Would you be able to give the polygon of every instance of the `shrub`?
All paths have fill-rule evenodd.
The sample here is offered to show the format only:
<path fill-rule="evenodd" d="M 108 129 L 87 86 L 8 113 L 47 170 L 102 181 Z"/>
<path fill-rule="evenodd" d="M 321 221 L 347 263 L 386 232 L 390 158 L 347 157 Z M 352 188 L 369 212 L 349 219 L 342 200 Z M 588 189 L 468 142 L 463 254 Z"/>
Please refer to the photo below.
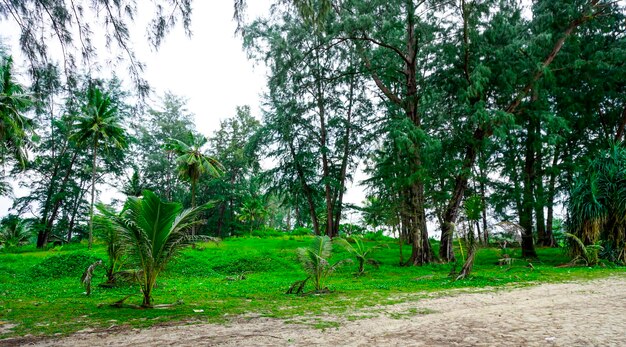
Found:
<path fill-rule="evenodd" d="M 393 238 L 385 235 L 383 234 L 383 230 L 379 230 L 375 232 L 369 232 L 363 235 L 364 240 L 375 241 L 389 241 L 393 240 Z"/>
<path fill-rule="evenodd" d="M 298 236 L 306 236 L 313 235 L 313 231 L 311 229 L 304 227 L 297 227 L 299 228 L 295 228 L 291 231 L 291 235 Z"/>

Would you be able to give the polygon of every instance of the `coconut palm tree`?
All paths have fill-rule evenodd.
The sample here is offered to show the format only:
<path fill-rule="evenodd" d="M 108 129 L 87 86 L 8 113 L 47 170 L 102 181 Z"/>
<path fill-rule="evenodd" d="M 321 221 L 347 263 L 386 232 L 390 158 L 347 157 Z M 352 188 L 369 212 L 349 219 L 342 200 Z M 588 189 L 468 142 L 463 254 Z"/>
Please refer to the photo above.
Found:
<path fill-rule="evenodd" d="M 243 203 L 239 213 L 238 218 L 241 222 L 248 223 L 250 228 L 249 231 L 251 235 L 255 227 L 258 228 L 263 220 L 268 214 L 268 213 L 263 203 L 260 199 L 256 198 L 251 198 Z"/>
<path fill-rule="evenodd" d="M 97 87 L 92 86 L 87 89 L 87 101 L 82 108 L 82 114 L 74 124 L 75 132 L 72 136 L 77 139 L 78 143 L 91 146 L 92 152 L 92 173 L 91 196 L 89 226 L 89 248 L 91 249 L 93 238 L 93 217 L 95 197 L 95 189 L 97 169 L 98 150 L 102 147 L 107 148 L 115 147 L 121 149 L 127 148 L 127 137 L 125 129 L 121 126 L 119 115 L 119 111 L 117 106 L 108 94 L 104 93 Z"/>
<path fill-rule="evenodd" d="M 191 182 L 191 207 L 196 207 L 196 195 L 197 183 L 202 175 L 207 174 L 213 177 L 219 177 L 223 171 L 222 165 L 214 158 L 205 154 L 203 148 L 208 141 L 203 135 L 194 135 L 190 132 L 187 142 L 176 139 L 169 139 L 164 148 L 175 153 L 177 157 L 176 161 L 180 178 Z M 192 235 L 195 235 L 195 228 L 191 228 Z"/>
<path fill-rule="evenodd" d="M 124 244 L 128 254 L 141 268 L 139 279 L 143 296 L 143 307 L 152 307 L 152 293 L 156 280 L 168 262 L 175 257 L 180 250 L 195 240 L 187 234 L 189 229 L 201 222 L 197 217 L 201 211 L 209 206 L 203 205 L 196 208 L 184 209 L 180 203 L 167 203 L 160 200 L 152 191 L 144 190 L 141 197 L 129 197 L 121 213 L 116 214 L 104 209 L 100 210 L 104 216 L 109 219 L 117 230 L 119 236 Z"/>
<path fill-rule="evenodd" d="M 22 86 L 14 81 L 11 71 L 12 69 L 12 59 L 8 57 L 6 58 L 0 58 L 0 149 L 1 153 L 0 164 L 4 164 L 7 153 L 23 167 L 27 158 L 28 132 L 32 127 L 32 121 L 22 115 L 27 110 L 31 104 L 30 98 L 26 95 Z"/>

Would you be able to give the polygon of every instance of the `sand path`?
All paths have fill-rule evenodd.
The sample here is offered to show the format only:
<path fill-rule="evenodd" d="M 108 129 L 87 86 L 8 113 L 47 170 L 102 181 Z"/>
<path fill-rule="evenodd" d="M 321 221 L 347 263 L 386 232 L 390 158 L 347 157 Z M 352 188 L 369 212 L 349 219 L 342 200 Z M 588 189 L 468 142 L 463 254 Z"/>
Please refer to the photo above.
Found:
<path fill-rule="evenodd" d="M 620 276 L 586 282 L 562 283 L 475 293 L 465 293 L 361 310 L 353 314 L 372 317 L 353 321 L 340 317 L 310 317 L 309 321 L 337 321 L 341 325 L 324 329 L 315 329 L 309 324 L 295 324 L 269 318 L 242 318 L 225 325 L 207 324 L 156 327 L 142 330 L 137 329 L 119 332 L 102 332 L 78 333 L 65 338 L 40 341 L 32 345 L 39 346 L 271 346 L 559 346 L 626 346 L 626 277 Z"/>

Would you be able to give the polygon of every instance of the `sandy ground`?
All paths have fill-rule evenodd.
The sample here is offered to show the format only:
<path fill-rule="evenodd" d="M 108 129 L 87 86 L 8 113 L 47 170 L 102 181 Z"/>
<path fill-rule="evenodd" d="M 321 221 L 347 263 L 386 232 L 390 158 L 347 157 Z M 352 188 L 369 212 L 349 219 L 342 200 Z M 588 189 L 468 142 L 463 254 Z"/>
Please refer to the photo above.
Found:
<path fill-rule="evenodd" d="M 39 341 L 30 345 L 39 346 L 269 346 L 626 346 L 626 276 L 584 282 L 539 285 L 531 287 L 474 293 L 458 293 L 453 295 L 361 310 L 350 314 L 367 318 L 355 320 L 330 316 L 306 318 L 297 323 L 268 318 L 239 318 L 226 325 L 207 324 L 160 327 L 113 332 L 82 332 L 65 338 Z M 339 327 L 313 328 L 312 322 L 339 322 Z"/>

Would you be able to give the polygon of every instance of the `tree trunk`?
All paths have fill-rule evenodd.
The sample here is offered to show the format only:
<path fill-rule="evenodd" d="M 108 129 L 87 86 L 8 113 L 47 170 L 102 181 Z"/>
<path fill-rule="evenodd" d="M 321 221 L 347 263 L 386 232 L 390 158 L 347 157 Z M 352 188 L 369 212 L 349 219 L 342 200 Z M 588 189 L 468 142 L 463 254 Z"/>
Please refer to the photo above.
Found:
<path fill-rule="evenodd" d="M 89 232 L 88 249 L 92 249 L 93 237 L 93 217 L 94 213 L 95 191 L 96 178 L 97 164 L 97 157 L 98 141 L 97 137 L 94 137 L 93 157 L 92 168 L 92 174 L 91 197 L 90 209 L 89 226 Z"/>
<path fill-rule="evenodd" d="M 196 187 L 197 183 L 195 179 L 191 179 L 191 204 L 192 208 L 196 208 Z M 192 238 L 195 238 L 196 232 L 196 227 L 194 223 L 191 228 L 191 234 Z M 196 245 L 195 242 L 192 242 L 192 249 L 196 249 Z"/>
<path fill-rule="evenodd" d="M 533 235 L 533 215 L 534 199 L 535 167 L 535 153 L 534 148 L 537 136 L 534 125 L 533 115 L 529 115 L 527 131 L 525 143 L 525 160 L 524 169 L 522 173 L 523 182 L 522 207 L 522 213 L 519 217 L 520 226 L 523 228 L 522 241 L 522 257 L 536 258 L 536 253 L 534 248 Z"/>
<path fill-rule="evenodd" d="M 295 166 L 297 175 L 302 187 L 302 189 L 308 204 L 311 220 L 313 224 L 314 230 L 315 235 L 320 235 L 320 231 L 319 224 L 315 203 L 313 199 L 313 190 L 306 181 L 306 178 L 304 174 L 304 170 L 298 161 L 293 143 L 293 138 L 288 144 L 290 149 L 290 153 L 292 158 L 295 162 Z"/>
<path fill-rule="evenodd" d="M 618 127 L 614 140 L 617 144 L 621 141 L 624 136 L 624 131 L 626 127 L 626 106 L 625 106 L 622 112 L 620 124 L 619 122 Z"/>
<path fill-rule="evenodd" d="M 544 246 L 549 246 L 550 244 L 546 231 L 546 224 L 544 212 L 545 198 L 543 180 L 543 157 L 541 151 L 541 145 L 536 147 L 537 155 L 537 159 L 536 168 L 537 166 L 535 181 L 535 213 L 538 244 Z M 538 128 L 537 131 L 541 131 Z"/>
<path fill-rule="evenodd" d="M 487 178 L 482 168 L 482 164 L 485 161 L 481 161 L 481 165 L 479 165 L 480 184 L 480 188 L 481 200 L 483 208 L 481 212 L 482 216 L 483 230 L 483 242 L 485 246 L 489 246 L 489 233 L 487 229 L 487 211 L 486 190 L 485 186 L 486 184 Z"/>
<path fill-rule="evenodd" d="M 219 235 L 219 237 L 224 238 L 223 228 L 226 205 L 223 201 L 220 205 L 218 221 L 217 226 L 217 235 Z"/>
<path fill-rule="evenodd" d="M 560 150 L 560 146 L 556 145 L 554 155 L 552 161 L 552 165 L 550 171 L 550 176 L 548 186 L 548 190 L 547 197 L 548 195 L 547 206 L 546 233 L 546 238 L 549 243 L 547 246 L 554 247 L 556 244 L 553 233 L 554 205 L 554 201 L 556 194 L 556 189 L 557 167 L 559 154 Z"/>
<path fill-rule="evenodd" d="M 467 147 L 461 171 L 455 180 L 455 187 L 452 195 L 448 203 L 444 212 L 443 223 L 441 226 L 441 239 L 439 255 L 442 261 L 447 262 L 455 261 L 453 249 L 453 236 L 454 226 L 458 217 L 465 190 L 467 189 L 468 181 L 480 147 L 482 142 L 486 135 L 482 129 L 477 129 L 473 135 L 473 143 Z"/>

